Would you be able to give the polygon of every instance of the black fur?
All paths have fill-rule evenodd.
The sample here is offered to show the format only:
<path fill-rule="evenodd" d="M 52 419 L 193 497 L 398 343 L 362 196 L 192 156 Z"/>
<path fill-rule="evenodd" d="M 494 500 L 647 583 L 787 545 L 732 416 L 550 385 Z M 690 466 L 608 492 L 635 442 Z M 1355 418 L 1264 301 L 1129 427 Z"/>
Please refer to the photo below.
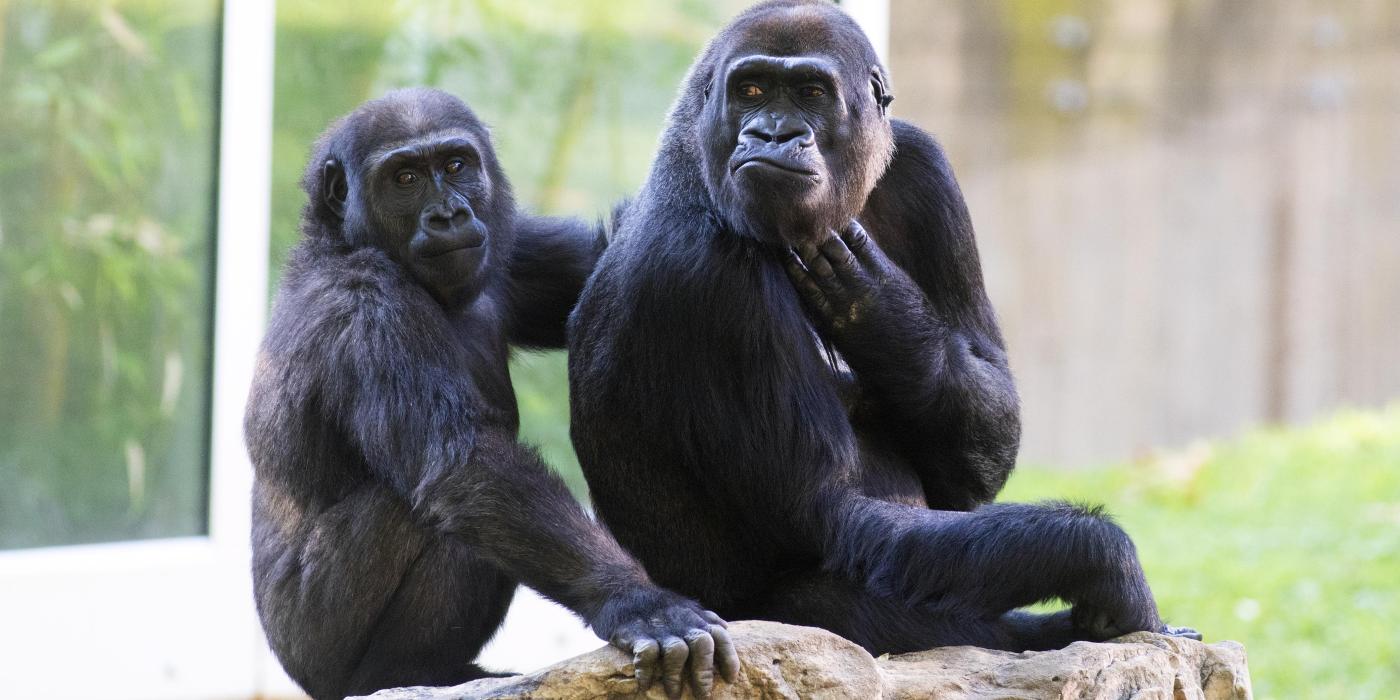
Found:
<path fill-rule="evenodd" d="M 705 49 L 683 86 L 647 181 L 570 319 L 572 435 L 600 517 L 657 580 L 730 617 L 755 617 L 828 628 L 880 654 L 962 643 L 1014 650 L 1058 647 L 1075 639 L 1100 639 L 1128 631 L 1164 629 L 1129 538 L 1100 512 L 1061 504 L 989 506 L 1013 467 L 1019 439 L 1018 402 L 996 318 L 985 293 L 971 223 L 946 156 L 927 133 L 886 116 L 890 81 L 860 29 L 830 3 L 781 0 L 762 4 L 742 14 Z M 1054 597 L 1073 603 L 1073 611 L 1038 617 L 1014 609 Z"/>
<path fill-rule="evenodd" d="M 396 686 L 457 684 L 487 674 L 471 662 L 501 622 L 519 581 L 581 614 L 600 636 L 638 655 L 637 675 L 644 684 L 658 673 L 678 693 L 685 656 L 657 654 L 675 640 L 710 648 L 722 672 L 732 674 L 734 658 L 721 620 L 693 602 L 657 587 L 605 530 L 590 519 L 534 451 L 517 443 L 518 413 L 508 371 L 508 340 L 526 346 L 561 346 L 564 321 L 603 245 L 600 230 L 576 222 L 519 215 L 485 129 L 463 103 L 437 90 L 406 90 L 369 102 L 329 128 L 317 146 L 302 183 L 310 199 L 302 217 L 302 240 L 290 256 L 260 356 L 244 425 L 254 468 L 253 569 L 258 608 L 272 647 L 291 676 L 316 698 L 337 698 Z M 688 670 L 697 688 L 708 689 L 711 659 L 694 652 Z"/>

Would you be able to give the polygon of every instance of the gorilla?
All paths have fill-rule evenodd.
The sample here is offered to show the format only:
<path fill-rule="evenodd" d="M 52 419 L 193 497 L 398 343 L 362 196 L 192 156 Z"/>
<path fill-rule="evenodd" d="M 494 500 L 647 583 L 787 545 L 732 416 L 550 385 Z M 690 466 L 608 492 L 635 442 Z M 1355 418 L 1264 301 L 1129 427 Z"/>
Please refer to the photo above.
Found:
<path fill-rule="evenodd" d="M 634 655 L 636 680 L 644 690 L 659 675 L 669 694 L 678 695 L 687 680 L 701 697 L 711 690 L 715 668 L 732 681 L 738 661 L 722 619 L 688 599 L 659 587 L 601 526 L 593 522 L 535 452 L 517 442 L 518 414 L 507 364 L 511 344 L 527 347 L 561 346 L 566 317 L 603 246 L 598 229 L 572 221 L 519 214 L 485 127 L 462 102 L 444 92 L 414 88 L 370 101 L 331 126 L 318 142 L 302 183 L 309 199 L 302 216 L 300 241 L 290 255 L 262 347 L 245 419 L 246 440 L 256 471 L 253 499 L 253 572 L 258 610 L 273 650 L 291 676 L 316 698 L 338 698 L 396 686 L 457 684 L 489 674 L 471 662 L 501 623 L 518 582 L 528 585 L 579 614 L 599 636 Z"/>
<path fill-rule="evenodd" d="M 891 83 L 865 36 L 852 20 L 827 2 L 773 0 L 742 13 L 708 45 L 691 69 L 669 118 L 648 178 L 585 288 L 569 322 L 572 435 L 599 516 L 659 583 L 690 596 L 729 619 L 756 618 L 827 628 L 878 654 L 963 644 L 1010 650 L 1046 649 L 1143 630 L 1198 636 L 1191 630 L 1164 627 L 1130 539 L 1099 510 L 1063 504 L 989 504 L 1007 480 L 1019 446 L 1019 409 L 1003 341 L 984 288 L 970 218 L 946 157 L 934 140 L 915 126 L 887 117 Z M 1017 609 L 1050 598 L 1068 602 L 1068 610 L 1038 615 Z"/>

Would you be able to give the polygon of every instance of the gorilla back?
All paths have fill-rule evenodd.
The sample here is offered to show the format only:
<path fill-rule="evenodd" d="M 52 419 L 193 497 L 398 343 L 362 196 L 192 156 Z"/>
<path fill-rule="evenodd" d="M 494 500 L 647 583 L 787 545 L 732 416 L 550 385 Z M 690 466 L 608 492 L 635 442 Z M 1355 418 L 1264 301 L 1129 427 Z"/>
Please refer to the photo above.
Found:
<path fill-rule="evenodd" d="M 572 435 L 600 517 L 658 580 L 723 613 L 825 627 L 880 653 L 959 643 L 1011 649 L 1045 648 L 1163 626 L 1130 540 L 1097 511 L 1062 505 L 989 505 L 1014 464 L 1019 436 L 1018 402 L 994 313 L 985 293 L 970 219 L 948 162 L 938 145 L 917 127 L 888 118 L 890 81 L 859 27 L 829 2 L 775 0 L 741 14 L 711 42 L 691 69 L 672 112 L 648 179 L 570 319 Z M 1057 596 L 1072 603 L 1074 611 L 1035 617 L 1014 608 Z"/>
<path fill-rule="evenodd" d="M 471 662 L 502 621 L 517 582 L 524 582 L 583 616 L 600 636 L 636 655 L 636 674 L 644 687 L 657 674 L 676 693 L 685 678 L 702 694 L 712 681 L 712 663 L 731 678 L 737 660 L 719 618 L 690 601 L 657 587 L 606 531 L 591 520 L 535 452 L 517 443 L 518 415 L 508 370 L 508 342 L 535 346 L 561 343 L 562 324 L 601 248 L 596 230 L 576 222 L 519 215 L 485 128 L 459 100 L 436 90 L 405 90 L 371 101 L 330 127 L 318 143 L 302 183 L 310 199 L 302 214 L 302 239 L 289 259 L 260 356 L 244 424 L 255 472 L 253 530 L 255 594 L 269 642 L 291 676 L 317 698 L 337 698 L 396 686 L 457 684 L 486 674 Z"/>

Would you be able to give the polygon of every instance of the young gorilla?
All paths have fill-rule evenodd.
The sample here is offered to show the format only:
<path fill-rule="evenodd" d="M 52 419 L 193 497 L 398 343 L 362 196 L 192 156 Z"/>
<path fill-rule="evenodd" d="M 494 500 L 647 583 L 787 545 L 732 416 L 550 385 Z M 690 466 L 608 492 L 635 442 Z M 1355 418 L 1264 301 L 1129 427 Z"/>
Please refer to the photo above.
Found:
<path fill-rule="evenodd" d="M 880 654 L 962 643 L 1011 650 L 1055 648 L 1077 639 L 1099 640 L 1136 630 L 1194 633 L 1164 627 L 1129 538 L 1098 512 L 1065 505 L 989 505 L 1012 469 L 1019 441 L 1018 403 L 996 319 L 984 291 L 971 223 L 947 160 L 935 142 L 918 128 L 886 117 L 889 81 L 862 31 L 829 3 L 781 0 L 752 7 L 713 40 L 693 67 L 672 112 L 648 181 L 591 278 L 569 323 L 573 438 L 601 518 L 655 578 L 729 617 L 755 617 L 828 628 Z M 1073 611 L 1034 616 L 1014 609 L 1054 597 L 1070 602 Z"/>
<path fill-rule="evenodd" d="M 244 427 L 255 468 L 253 570 L 258 608 L 272 647 L 291 676 L 317 698 L 337 698 L 393 686 L 457 684 L 486 674 L 471 662 L 501 622 L 519 581 L 580 613 L 599 636 L 635 655 L 636 676 L 643 689 L 659 674 L 670 693 L 677 694 L 686 678 L 702 696 L 711 688 L 714 666 L 732 680 L 738 661 L 721 619 L 689 600 L 657 587 L 602 527 L 593 522 L 533 451 L 517 443 L 518 414 L 508 370 L 508 341 L 529 346 L 561 345 L 565 318 L 602 246 L 595 230 L 572 221 L 530 218 L 518 213 L 484 127 L 463 103 L 440 91 L 407 89 L 367 103 L 329 128 L 319 142 L 302 184 L 311 199 L 302 214 L 302 240 L 290 257 L 260 357 Z"/>

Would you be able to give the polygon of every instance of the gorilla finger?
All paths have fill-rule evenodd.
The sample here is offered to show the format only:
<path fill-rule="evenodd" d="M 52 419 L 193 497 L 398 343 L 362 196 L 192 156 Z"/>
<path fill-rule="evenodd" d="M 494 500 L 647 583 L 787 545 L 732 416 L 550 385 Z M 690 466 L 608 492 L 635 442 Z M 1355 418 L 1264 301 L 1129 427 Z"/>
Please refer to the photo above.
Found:
<path fill-rule="evenodd" d="M 717 625 L 723 628 L 727 628 L 728 623 L 714 612 L 705 609 L 702 614 L 706 621 L 713 625 Z"/>
<path fill-rule="evenodd" d="M 737 680 L 740 667 L 739 654 L 726 629 L 716 625 L 712 625 L 709 631 L 714 641 L 715 665 L 724 679 L 732 684 Z"/>
<path fill-rule="evenodd" d="M 874 263 L 875 245 L 863 226 L 853 219 L 841 233 L 841 238 L 847 247 L 862 264 L 868 265 Z"/>
<path fill-rule="evenodd" d="M 715 643 L 708 630 L 694 630 L 686 636 L 689 645 L 688 654 L 690 670 L 690 680 L 694 694 L 700 698 L 707 698 L 712 690 L 714 682 L 714 671 L 713 671 Z"/>
<path fill-rule="evenodd" d="M 639 692 L 645 692 L 653 683 L 658 673 L 658 663 L 661 651 L 658 643 L 651 639 L 642 639 L 632 645 L 634 672 L 638 685 Z"/>
<path fill-rule="evenodd" d="M 829 304 L 825 297 L 825 293 L 802 264 L 795 252 L 791 252 L 785 265 L 790 278 L 803 300 L 821 314 L 826 314 L 829 310 Z"/>
<path fill-rule="evenodd" d="M 798 253 L 794 249 L 789 249 L 787 255 L 784 260 L 784 266 L 788 273 L 790 278 L 796 283 L 808 278 L 809 274 Z"/>
<path fill-rule="evenodd" d="M 690 649 L 683 640 L 677 637 L 668 637 L 661 643 L 662 655 L 662 682 L 668 697 L 677 698 L 681 696 L 684 682 L 683 673 Z"/>
<path fill-rule="evenodd" d="M 836 274 L 844 281 L 850 280 L 858 274 L 859 269 L 857 259 L 845 242 L 838 236 L 833 236 L 821 245 L 821 251 L 823 256 L 835 270 Z"/>
<path fill-rule="evenodd" d="M 836 280 L 836 274 L 831 262 L 823 255 L 819 253 L 811 260 L 805 263 L 808 269 L 819 285 L 826 289 L 832 287 Z"/>

